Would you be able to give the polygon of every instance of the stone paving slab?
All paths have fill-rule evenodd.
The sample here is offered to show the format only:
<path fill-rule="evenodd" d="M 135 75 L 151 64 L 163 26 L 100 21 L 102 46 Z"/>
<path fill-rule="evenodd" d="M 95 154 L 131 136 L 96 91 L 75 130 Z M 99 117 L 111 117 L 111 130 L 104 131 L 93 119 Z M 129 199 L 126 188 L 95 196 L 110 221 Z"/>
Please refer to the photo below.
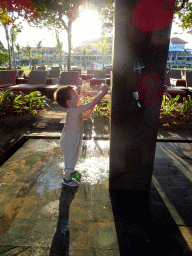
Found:
<path fill-rule="evenodd" d="M 14 246 L 18 246 L 22 252 L 22 255 L 27 255 L 38 246 L 39 248 L 38 255 L 46 255 L 46 249 L 51 247 L 52 240 L 56 229 L 59 212 L 59 199 L 61 192 L 62 170 L 64 166 L 63 159 L 59 145 L 59 140 L 42 139 L 32 140 L 29 139 L 11 158 L 2 165 L 1 170 L 3 174 L 4 172 L 1 192 L 6 191 L 6 195 L 1 203 L 2 207 L 5 209 L 2 213 L 2 220 L 1 225 L 5 227 L 3 236 L 1 236 L 0 244 L 2 251 L 5 246 L 11 247 L 10 254 L 16 252 Z M 115 255 L 119 255 L 115 229 L 108 188 L 108 173 L 109 169 L 108 165 L 109 141 L 99 141 L 95 143 L 92 141 L 84 141 L 84 147 L 82 151 L 82 155 L 78 163 L 79 170 L 83 173 L 83 177 L 79 186 L 78 190 L 75 194 L 69 209 L 69 219 L 70 223 L 69 227 L 70 237 L 70 251 L 77 255 L 98 255 L 103 250 L 109 253 L 109 249 Z M 35 182 L 28 193 L 19 198 L 15 197 L 24 185 L 30 185 L 30 173 L 34 173 L 39 167 L 36 163 L 41 163 L 41 170 L 36 177 Z M 7 207 L 11 199 L 16 200 L 14 216 L 11 218 L 12 208 Z M 9 170 L 9 175 L 5 175 L 8 173 L 8 166 L 12 166 L 13 171 Z M 7 253 L 1 255 L 6 255 Z"/>
<path fill-rule="evenodd" d="M 51 108 L 38 121 L 30 132 L 26 133 L 25 137 L 29 139 L 12 157 L 1 166 L 0 181 L 0 255 L 19 255 L 26 256 L 49 255 L 51 245 L 58 222 L 60 199 L 63 191 L 61 185 L 63 162 L 58 140 L 65 121 L 67 110 L 53 103 Z M 88 255 L 101 256 L 106 255 L 119 256 L 118 245 L 110 199 L 108 182 L 109 130 L 102 131 L 95 130 L 93 133 L 93 123 L 89 120 L 84 123 L 84 135 L 90 141 L 83 141 L 82 154 L 77 167 L 84 174 L 80 184 L 70 201 L 70 207 L 64 207 L 65 212 L 68 217 L 69 223 L 67 230 L 70 234 L 69 251 L 74 256 Z M 150 192 L 151 208 L 150 216 L 152 224 L 162 226 L 155 233 L 153 243 L 162 247 L 165 241 L 158 234 L 161 229 L 166 236 L 172 228 L 179 228 L 179 232 L 175 230 L 175 241 L 181 242 L 181 233 L 187 243 L 185 256 L 191 255 L 188 248 L 192 249 L 191 206 L 192 191 L 191 186 L 192 173 L 191 164 L 192 154 L 191 143 L 176 143 L 157 143 L 157 148 L 151 193 Z M 191 140 L 191 137 L 185 137 L 169 132 L 166 136 L 159 134 L 158 139 Z M 4 140 L 16 141 L 15 135 L 5 134 Z M 173 256 L 182 256 L 176 252 Z M 103 122 L 100 127 L 106 126 Z"/>
<path fill-rule="evenodd" d="M 47 135 L 51 137 L 53 133 L 58 133 L 59 137 L 65 123 L 66 115 L 68 110 L 62 107 L 57 104 L 51 98 L 50 103 L 51 108 L 46 110 L 43 115 L 36 123 L 34 123 L 32 127 L 26 129 L 25 127 L 14 131 L 13 133 L 9 131 L 8 132 L 4 131 L 0 136 L 0 152 L 4 155 L 0 158 L 0 162 L 6 153 L 7 149 L 14 146 L 14 140 L 18 142 L 18 137 L 22 136 L 23 134 L 28 135 L 35 136 L 35 134 L 41 135 L 46 133 Z M 109 139 L 110 128 L 109 125 L 109 119 L 108 124 L 102 120 L 102 123 L 96 121 L 93 126 L 93 121 L 87 120 L 84 123 L 84 138 L 89 139 L 93 138 L 102 139 Z M 186 140 L 191 140 L 191 137 L 186 135 L 182 133 L 182 134 L 175 132 L 167 131 L 164 134 L 161 130 L 158 135 L 158 139 L 162 139 L 181 140 L 185 139 Z M 86 97 L 86 95 L 95 96 L 98 92 L 93 90 L 85 80 L 82 87 L 82 98 Z M 92 127 L 95 126 L 95 128 Z"/>
<path fill-rule="evenodd" d="M 108 180 L 109 170 L 109 140 L 84 140 L 82 146 L 82 153 L 77 165 L 78 170 L 84 174 L 76 191 L 66 186 L 63 191 L 61 184 L 62 172 L 64 165 L 58 139 L 42 139 L 30 139 L 1 166 L 0 207 L 0 223 L 1 227 L 0 248 L 1 255 L 13 255 L 17 252 L 22 255 L 48 255 L 58 223 L 58 218 L 62 213 L 66 218 L 66 232 L 70 233 L 69 252 L 73 255 L 110 255 L 119 256 L 119 252 L 114 220 L 111 205 Z M 153 225 L 161 226 L 161 231 L 165 232 L 172 227 L 178 227 L 188 246 L 192 250 L 192 220 L 191 216 L 192 206 L 192 170 L 191 143 L 157 143 L 155 162 L 152 186 L 150 195 L 151 205 L 150 217 Z M 176 235 L 179 242 L 179 233 L 175 231 Z M 191 255 L 188 250 L 186 255 Z"/>
<path fill-rule="evenodd" d="M 26 247 L 28 246 L 24 247 L 25 246 L 21 247 L 9 246 L 5 246 L 0 248 L 0 253 L 2 256 L 2 252 L 4 256 L 13 256 L 18 255 L 33 256 L 37 256 L 39 255 L 44 256 L 48 256 L 50 250 L 48 248 L 44 248 Z"/>

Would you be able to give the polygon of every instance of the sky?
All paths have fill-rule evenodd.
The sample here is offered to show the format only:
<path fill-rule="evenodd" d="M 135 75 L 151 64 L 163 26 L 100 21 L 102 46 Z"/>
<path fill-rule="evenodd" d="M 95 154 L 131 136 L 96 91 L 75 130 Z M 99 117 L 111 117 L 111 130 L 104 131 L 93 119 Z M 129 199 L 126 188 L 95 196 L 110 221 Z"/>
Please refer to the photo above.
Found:
<path fill-rule="evenodd" d="M 93 39 L 99 37 L 101 32 L 101 22 L 98 17 L 98 13 L 95 11 L 91 11 L 85 10 L 80 16 L 80 18 L 73 23 L 72 30 L 72 46 L 75 47 L 81 44 L 82 41 Z M 42 45 L 45 47 L 55 47 L 56 45 L 55 33 L 53 30 L 39 29 L 30 26 L 23 22 L 23 27 L 22 32 L 18 34 L 16 42 L 20 44 L 20 46 L 26 47 L 28 43 L 32 47 L 36 47 L 38 42 L 42 39 Z M 192 49 L 192 35 L 182 31 L 182 29 L 177 26 L 175 22 L 172 25 L 171 37 L 178 37 L 183 40 L 188 42 L 185 47 L 191 49 Z M 67 39 L 67 32 L 64 30 L 60 35 L 60 39 L 63 43 L 64 49 L 67 53 L 68 46 Z M 0 39 L 5 47 L 7 48 L 7 41 L 6 41 L 4 28 L 0 25 Z M 174 33 L 177 32 L 177 34 Z"/>
<path fill-rule="evenodd" d="M 91 11 L 85 10 L 80 16 L 80 18 L 75 21 L 72 26 L 72 43 L 73 47 L 77 46 L 83 41 L 93 39 L 99 37 L 101 32 L 101 22 L 98 17 L 98 13 L 95 11 Z M 32 47 L 36 47 L 38 42 L 42 39 L 42 45 L 45 47 L 55 47 L 56 43 L 55 32 L 52 30 L 42 29 L 38 29 L 34 27 L 28 25 L 24 21 L 22 24 L 23 28 L 21 33 L 18 34 L 16 42 L 25 47 L 28 43 Z M 68 47 L 67 37 L 67 33 L 64 29 L 60 35 L 60 40 L 63 44 L 64 48 L 64 51 L 67 51 Z M 0 39 L 5 47 L 7 47 L 7 41 L 6 41 L 4 28 L 0 25 Z"/>
<path fill-rule="evenodd" d="M 187 33 L 186 31 L 182 31 L 181 27 L 180 27 L 174 22 L 173 21 L 171 33 L 171 38 L 174 37 L 178 37 L 183 40 L 187 42 L 188 42 L 185 46 L 185 48 L 192 49 L 192 34 Z"/>

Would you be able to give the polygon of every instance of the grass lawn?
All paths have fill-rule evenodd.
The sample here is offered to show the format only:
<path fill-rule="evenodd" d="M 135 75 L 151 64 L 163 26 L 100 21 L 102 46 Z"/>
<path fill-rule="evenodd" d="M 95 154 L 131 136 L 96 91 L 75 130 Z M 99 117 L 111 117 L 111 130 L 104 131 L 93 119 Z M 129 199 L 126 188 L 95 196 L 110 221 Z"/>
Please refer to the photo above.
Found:
<path fill-rule="evenodd" d="M 32 70 L 28 67 L 30 66 L 23 66 L 22 65 L 21 70 L 24 70 L 24 73 L 27 77 L 31 71 Z"/>

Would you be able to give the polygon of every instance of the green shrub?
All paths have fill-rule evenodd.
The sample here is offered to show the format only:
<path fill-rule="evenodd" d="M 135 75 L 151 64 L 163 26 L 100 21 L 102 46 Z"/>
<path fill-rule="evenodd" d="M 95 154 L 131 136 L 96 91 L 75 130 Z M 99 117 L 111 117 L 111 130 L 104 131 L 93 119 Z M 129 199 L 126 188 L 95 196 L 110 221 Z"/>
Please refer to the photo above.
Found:
<path fill-rule="evenodd" d="M 0 67 L 0 70 L 7 70 L 7 67 Z"/>
<path fill-rule="evenodd" d="M 183 104 L 181 108 L 180 109 L 183 114 L 187 117 L 188 117 L 192 116 L 192 103 L 191 96 L 188 96 L 188 100 L 185 98 L 183 98 Z"/>
<path fill-rule="evenodd" d="M 109 119 L 110 109 L 110 101 L 107 99 L 103 100 L 102 100 L 98 106 L 94 109 L 93 114 L 94 116 L 101 117 L 108 117 Z"/>
<path fill-rule="evenodd" d="M 190 66 L 188 65 L 172 65 L 172 68 L 188 68 Z"/>
<path fill-rule="evenodd" d="M 190 66 L 186 65 L 179 65 L 178 68 L 188 68 Z"/>
<path fill-rule="evenodd" d="M 49 107 L 49 106 L 46 101 L 47 98 L 45 96 L 41 96 L 41 92 L 35 91 L 25 95 L 25 93 L 12 91 L 9 89 L 4 92 L 0 92 L 0 116 L 5 116 L 3 115 L 9 114 L 20 115 L 25 113 L 29 113 L 33 115 L 37 114 L 37 110 L 38 110 L 45 107 Z"/>
<path fill-rule="evenodd" d="M 169 99 L 166 95 L 163 95 L 163 97 L 161 107 L 161 112 L 163 115 L 167 115 L 172 111 L 174 110 L 176 104 L 180 97 L 180 95 L 178 95 L 174 98 Z"/>
<path fill-rule="evenodd" d="M 21 69 L 21 66 L 19 65 L 18 64 L 17 69 Z"/>
<path fill-rule="evenodd" d="M 6 64 L 9 60 L 9 54 L 8 53 L 1 50 L 0 51 L 0 65 L 2 65 Z"/>

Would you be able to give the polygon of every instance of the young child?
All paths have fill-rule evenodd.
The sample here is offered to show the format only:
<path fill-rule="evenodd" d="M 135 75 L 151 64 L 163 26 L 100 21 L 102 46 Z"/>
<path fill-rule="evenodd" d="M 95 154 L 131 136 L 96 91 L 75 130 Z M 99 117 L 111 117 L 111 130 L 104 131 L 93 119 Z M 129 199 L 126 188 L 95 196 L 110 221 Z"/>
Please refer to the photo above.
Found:
<path fill-rule="evenodd" d="M 66 185 L 72 186 L 76 186 L 80 183 L 75 179 L 70 177 L 70 175 L 75 173 L 78 175 L 82 175 L 74 169 L 78 160 L 79 155 L 81 146 L 82 138 L 82 129 L 83 119 L 87 119 L 90 115 L 95 105 L 99 103 L 103 97 L 107 94 L 108 90 L 107 85 L 104 85 L 101 92 L 90 102 L 86 104 L 81 104 L 81 99 L 77 92 L 75 88 L 71 86 L 66 86 L 61 87 L 56 91 L 54 96 L 57 103 L 62 106 L 68 109 L 65 125 L 61 135 L 60 144 L 62 152 L 64 156 L 64 165 L 65 163 L 64 172 L 65 176 L 62 183 Z"/>

